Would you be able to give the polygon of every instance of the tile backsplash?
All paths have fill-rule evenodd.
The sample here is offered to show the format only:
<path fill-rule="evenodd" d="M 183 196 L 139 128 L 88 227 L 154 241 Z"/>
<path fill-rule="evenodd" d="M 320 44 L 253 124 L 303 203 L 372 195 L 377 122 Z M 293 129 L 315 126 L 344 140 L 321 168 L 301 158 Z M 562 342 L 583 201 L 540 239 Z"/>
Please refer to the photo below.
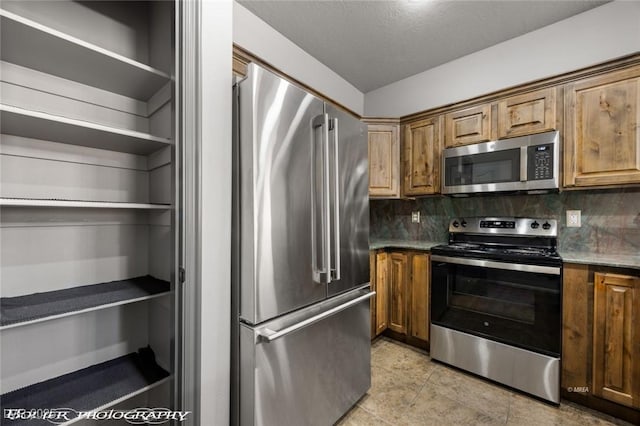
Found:
<path fill-rule="evenodd" d="M 613 190 L 592 190 L 570 191 L 540 195 L 488 195 L 459 198 L 437 196 L 420 198 L 413 200 L 371 200 L 370 205 L 371 213 L 370 234 L 372 238 L 435 241 L 446 241 L 449 220 L 454 217 L 495 216 L 534 217 L 556 219 L 559 225 L 559 249 L 563 251 L 637 255 L 640 251 L 640 188 L 625 188 Z M 566 226 L 566 210 L 581 210 L 582 227 L 570 228 Z M 420 211 L 420 223 L 411 223 L 411 211 Z"/>

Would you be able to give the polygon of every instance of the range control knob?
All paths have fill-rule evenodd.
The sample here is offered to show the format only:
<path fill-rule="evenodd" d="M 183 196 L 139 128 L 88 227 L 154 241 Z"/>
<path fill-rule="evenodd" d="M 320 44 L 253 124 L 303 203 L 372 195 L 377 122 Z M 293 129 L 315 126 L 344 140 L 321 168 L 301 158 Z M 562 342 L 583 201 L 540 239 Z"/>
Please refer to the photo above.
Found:
<path fill-rule="evenodd" d="M 536 221 L 535 221 L 533 222 L 532 222 L 530 226 L 531 226 L 532 229 L 536 229 L 539 228 L 540 224 Z"/>
<path fill-rule="evenodd" d="M 458 221 L 456 220 L 454 221 L 453 221 L 452 225 L 456 228 L 458 228 L 460 225 Z"/>
<path fill-rule="evenodd" d="M 542 227 L 544 230 L 548 230 L 552 227 L 551 226 L 548 222 L 545 222 L 542 226 Z"/>
<path fill-rule="evenodd" d="M 467 226 L 467 222 L 463 219 L 461 222 L 462 227 L 466 227 Z"/>

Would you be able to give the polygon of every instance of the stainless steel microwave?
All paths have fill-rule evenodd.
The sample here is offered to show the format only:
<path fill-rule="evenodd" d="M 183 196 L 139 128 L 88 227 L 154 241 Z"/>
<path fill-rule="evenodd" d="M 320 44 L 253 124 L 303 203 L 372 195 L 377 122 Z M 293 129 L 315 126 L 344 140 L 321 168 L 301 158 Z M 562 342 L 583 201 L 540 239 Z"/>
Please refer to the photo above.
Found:
<path fill-rule="evenodd" d="M 559 131 L 553 131 L 538 134 L 471 145 L 444 149 L 442 160 L 442 193 L 451 195 L 490 192 L 516 191 L 541 192 L 559 189 Z"/>

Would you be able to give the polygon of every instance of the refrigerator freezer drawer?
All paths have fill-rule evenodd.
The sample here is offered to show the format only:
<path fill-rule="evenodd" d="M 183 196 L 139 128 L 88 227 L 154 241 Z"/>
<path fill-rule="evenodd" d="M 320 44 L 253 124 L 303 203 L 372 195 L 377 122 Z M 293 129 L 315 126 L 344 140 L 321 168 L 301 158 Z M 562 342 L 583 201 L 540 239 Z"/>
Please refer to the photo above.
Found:
<path fill-rule="evenodd" d="M 370 388 L 370 307 L 369 298 L 372 293 L 366 288 L 350 292 L 310 308 L 255 327 L 240 325 L 240 425 L 331 425 L 348 411 L 365 393 Z"/>

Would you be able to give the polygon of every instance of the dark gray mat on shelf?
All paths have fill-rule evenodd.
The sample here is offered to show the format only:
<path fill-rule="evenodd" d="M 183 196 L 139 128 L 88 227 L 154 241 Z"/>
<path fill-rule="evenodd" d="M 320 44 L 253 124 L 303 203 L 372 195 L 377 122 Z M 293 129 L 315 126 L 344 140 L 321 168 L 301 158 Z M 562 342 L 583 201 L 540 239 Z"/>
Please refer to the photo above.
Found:
<path fill-rule="evenodd" d="M 5 415 L 8 409 L 17 408 L 29 410 L 65 408 L 70 408 L 76 411 L 89 411 L 141 389 L 170 375 L 155 363 L 154 355 L 150 348 L 144 348 L 137 353 L 133 353 L 99 364 L 23 388 L 0 396 L 0 404 Z M 5 425 L 52 425 L 48 420 L 34 419 L 24 420 L 20 419 L 12 420 L 3 415 L 0 424 Z"/>
<path fill-rule="evenodd" d="M 170 287 L 169 282 L 157 279 L 148 275 L 141 277 L 104 283 L 81 286 L 68 289 L 38 293 L 23 296 L 0 298 L 0 326 L 4 326 L 71 312 L 113 303 L 139 298 L 169 291 Z"/>

